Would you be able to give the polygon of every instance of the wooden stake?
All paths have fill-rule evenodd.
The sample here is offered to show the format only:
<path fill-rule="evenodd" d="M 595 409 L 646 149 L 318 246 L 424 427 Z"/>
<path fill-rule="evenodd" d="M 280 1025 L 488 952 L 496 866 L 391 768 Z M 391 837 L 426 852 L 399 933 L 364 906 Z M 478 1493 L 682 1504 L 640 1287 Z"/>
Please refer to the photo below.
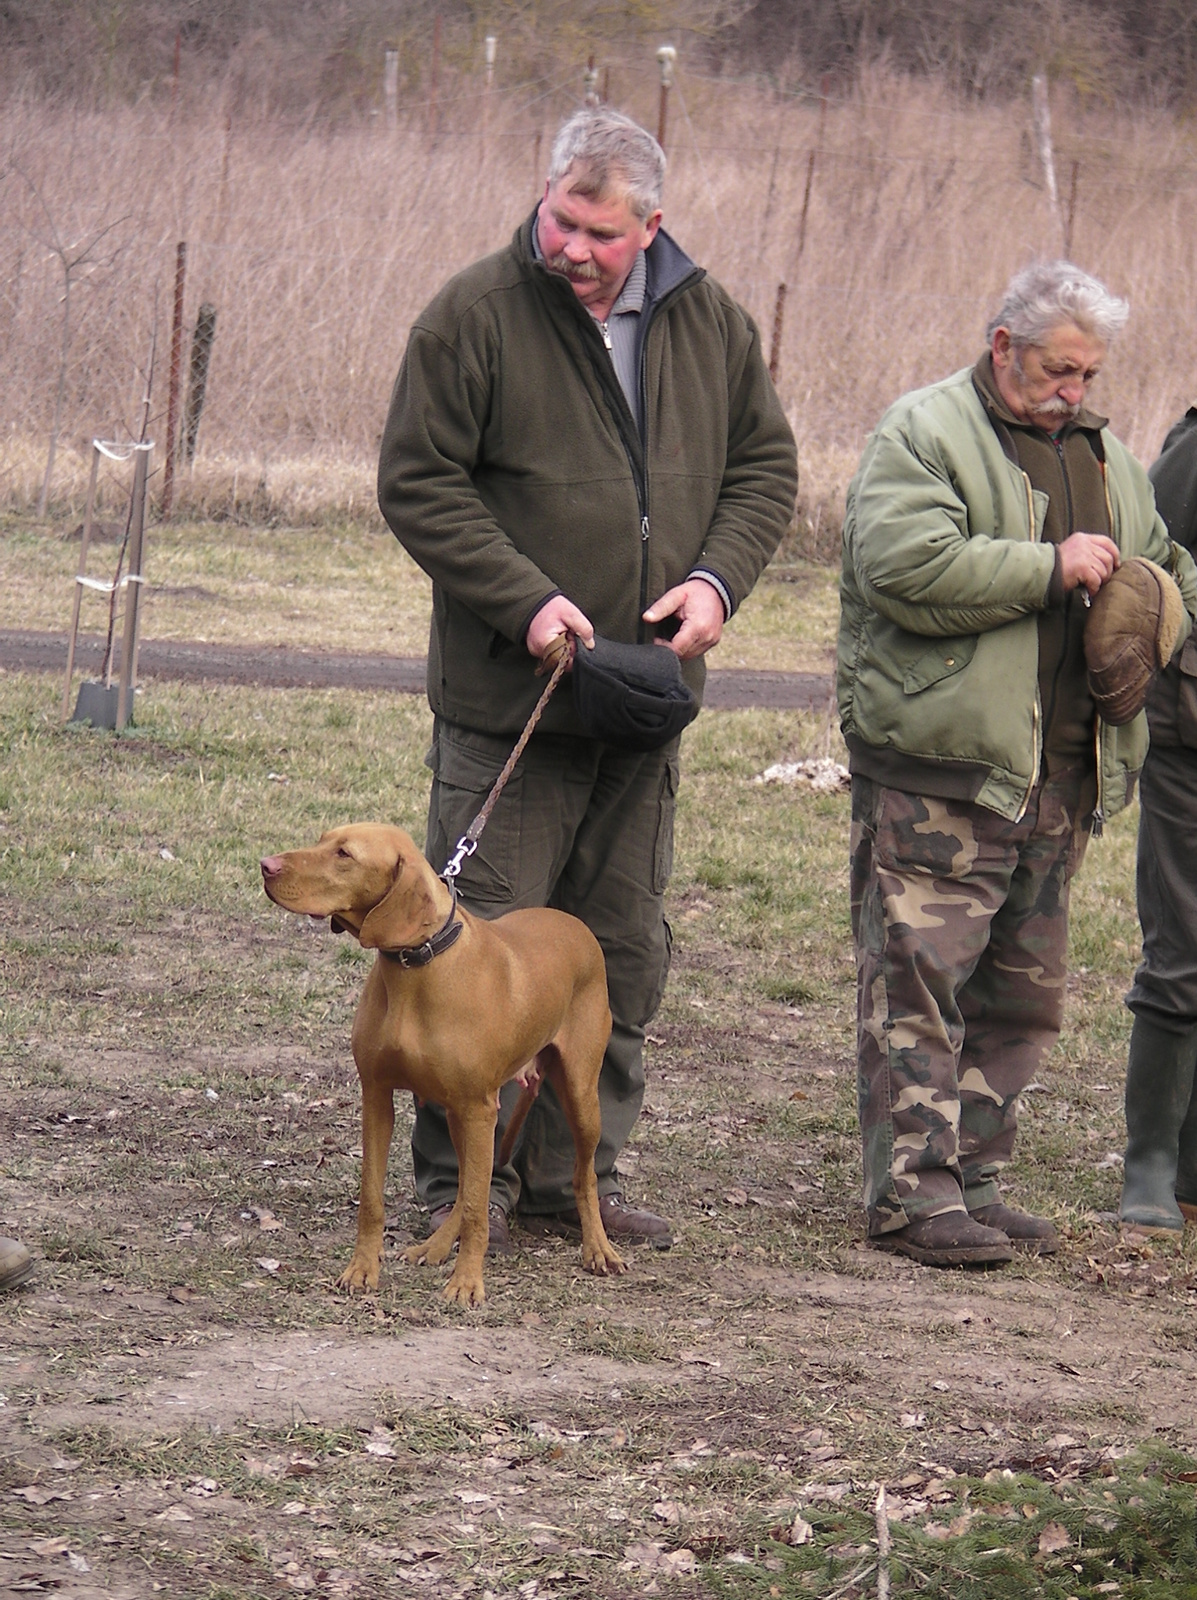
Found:
<path fill-rule="evenodd" d="M 439 9 L 434 18 L 430 80 L 429 111 L 429 129 L 431 137 L 435 139 L 438 132 L 438 93 L 442 39 L 442 17 Z"/>
<path fill-rule="evenodd" d="M 187 242 L 180 238 L 175 255 L 175 308 L 170 327 L 170 387 L 166 399 L 166 457 L 162 469 L 162 516 L 169 517 L 175 496 L 175 431 L 179 418 L 179 381 L 183 360 L 183 290 L 187 277 Z"/>
<path fill-rule="evenodd" d="M 100 452 L 94 439 L 80 554 L 73 601 L 62 712 L 63 721 L 67 720 L 70 712 L 70 695 L 76 650 L 83 585 L 81 581 L 86 575 L 87 560 L 92 532 Z"/>
<path fill-rule="evenodd" d="M 1038 151 L 1051 207 L 1063 240 L 1065 232 L 1060 206 L 1055 171 L 1050 116 L 1050 108 L 1047 79 L 1038 73 L 1032 80 L 1033 118 Z"/>
<path fill-rule="evenodd" d="M 1064 235 L 1064 257 L 1071 259 L 1079 173 L 1080 160 L 1074 160 L 1072 164 L 1069 197 L 1066 224 Z"/>
<path fill-rule="evenodd" d="M 150 448 L 137 448 L 132 499 L 128 573 L 126 583 L 125 624 L 116 720 L 117 732 L 130 721 L 132 697 L 136 682 L 143 561 L 146 489 Z"/>
<path fill-rule="evenodd" d="M 809 152 L 803 202 L 800 217 L 795 259 L 795 266 L 800 262 L 804 249 L 817 152 L 813 149 Z"/>
<path fill-rule="evenodd" d="M 672 85 L 674 68 L 677 56 L 676 48 L 670 45 L 662 45 L 656 52 L 660 70 L 660 90 L 657 141 L 664 151 L 666 144 L 668 101 L 669 91 Z"/>
<path fill-rule="evenodd" d="M 890 1539 L 885 1486 L 883 1482 L 879 1487 L 874 1509 L 878 1548 L 877 1585 L 877 1600 L 890 1600 L 890 1576 L 888 1560 L 890 1552 Z"/>
<path fill-rule="evenodd" d="M 387 48 L 385 52 L 384 65 L 384 93 L 387 128 L 394 133 L 398 125 L 398 79 L 399 53 L 397 49 Z"/>
<path fill-rule="evenodd" d="M 775 303 L 769 363 L 769 374 L 775 385 L 779 379 L 780 362 L 787 284 L 783 281 L 778 284 Z"/>

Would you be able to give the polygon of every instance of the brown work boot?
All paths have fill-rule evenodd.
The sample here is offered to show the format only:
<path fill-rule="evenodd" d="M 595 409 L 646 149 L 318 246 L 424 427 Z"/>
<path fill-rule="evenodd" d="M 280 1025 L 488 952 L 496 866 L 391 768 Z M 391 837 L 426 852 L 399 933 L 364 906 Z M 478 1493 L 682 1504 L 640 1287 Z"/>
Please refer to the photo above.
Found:
<path fill-rule="evenodd" d="M 999 1230 L 1006 1235 L 1015 1249 L 1026 1254 L 1046 1255 L 1055 1253 L 1059 1247 L 1059 1236 L 1053 1224 L 1047 1219 L 996 1202 L 973 1210 L 969 1214 L 975 1221 L 988 1228 Z"/>
<path fill-rule="evenodd" d="M 648 1244 L 655 1249 L 670 1250 L 673 1240 L 670 1224 L 663 1218 L 648 1210 L 629 1206 L 619 1192 L 599 1197 L 599 1209 L 604 1228 L 613 1245 Z M 558 1213 L 521 1215 L 520 1222 L 528 1232 L 541 1235 L 549 1234 L 573 1238 L 581 1238 L 581 1223 L 576 1207 Z"/>
<path fill-rule="evenodd" d="M 508 1218 L 505 1208 L 499 1202 L 491 1202 L 488 1209 L 489 1228 L 487 1254 L 493 1256 L 509 1256 L 515 1251 L 510 1236 Z M 429 1236 L 437 1231 L 448 1218 L 452 1211 L 454 1202 L 448 1202 L 431 1211 L 429 1221 Z"/>
<path fill-rule="evenodd" d="M 939 1267 L 988 1266 L 1007 1263 L 1013 1259 L 1013 1246 L 1006 1234 L 998 1229 L 986 1226 L 963 1210 L 956 1210 L 935 1216 L 916 1219 L 903 1228 L 868 1237 L 869 1248 L 903 1254 L 923 1265 Z"/>
<path fill-rule="evenodd" d="M 17 1286 L 27 1281 L 34 1271 L 34 1259 L 26 1247 L 16 1240 L 8 1238 L 0 1238 L 0 1290 L 6 1290 Z"/>

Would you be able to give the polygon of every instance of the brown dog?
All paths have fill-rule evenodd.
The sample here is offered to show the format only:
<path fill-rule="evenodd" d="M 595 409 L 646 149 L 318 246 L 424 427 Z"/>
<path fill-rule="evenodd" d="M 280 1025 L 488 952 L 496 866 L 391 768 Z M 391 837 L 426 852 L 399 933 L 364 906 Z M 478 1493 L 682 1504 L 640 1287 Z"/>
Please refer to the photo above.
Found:
<path fill-rule="evenodd" d="M 450 891 L 403 829 L 360 823 L 325 832 L 314 847 L 261 859 L 265 893 L 292 912 L 333 919 L 333 927 L 351 932 L 363 947 L 380 951 L 361 996 L 352 1032 L 352 1048 L 362 1087 L 363 1163 L 356 1249 L 339 1287 L 373 1289 L 378 1284 L 383 1244 L 385 1171 L 394 1123 L 393 1091 L 404 1090 L 445 1107 L 459 1165 L 459 1190 L 452 1214 L 432 1237 L 405 1252 L 410 1262 L 441 1264 L 458 1242 L 456 1267 L 444 1292 L 447 1300 L 477 1305 L 484 1301 L 482 1266 L 488 1240 L 488 1210 L 499 1088 L 518 1077 L 525 1091 L 512 1119 L 513 1131 L 522 1121 L 542 1077 L 553 1083 L 573 1133 L 576 1151 L 573 1184 L 581 1224 L 583 1266 L 592 1273 L 622 1272 L 625 1265 L 608 1241 L 599 1213 L 594 1159 L 601 1123 L 597 1084 L 611 1025 L 603 955 L 590 930 L 570 915 L 547 909 L 519 910 L 487 922 L 456 906 Z"/>

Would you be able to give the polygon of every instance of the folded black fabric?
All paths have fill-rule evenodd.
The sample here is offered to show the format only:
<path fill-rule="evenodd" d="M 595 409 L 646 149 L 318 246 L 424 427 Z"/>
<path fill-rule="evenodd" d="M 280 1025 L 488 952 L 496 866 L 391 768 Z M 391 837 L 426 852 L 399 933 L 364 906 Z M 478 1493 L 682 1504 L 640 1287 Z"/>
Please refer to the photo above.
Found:
<path fill-rule="evenodd" d="M 698 714 L 699 702 L 682 677 L 680 660 L 672 650 L 663 646 L 618 643 L 596 636 L 593 651 L 577 645 L 572 673 L 575 707 L 588 736 L 635 752 L 656 749 L 678 736 Z"/>

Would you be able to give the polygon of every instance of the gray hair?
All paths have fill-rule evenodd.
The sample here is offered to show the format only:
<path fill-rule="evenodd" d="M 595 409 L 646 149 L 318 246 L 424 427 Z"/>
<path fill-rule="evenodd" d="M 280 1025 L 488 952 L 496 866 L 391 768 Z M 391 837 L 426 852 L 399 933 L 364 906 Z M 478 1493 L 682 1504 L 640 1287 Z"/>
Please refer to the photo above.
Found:
<path fill-rule="evenodd" d="M 586 198 L 597 200 L 624 192 L 631 210 L 641 221 L 660 208 L 666 158 L 657 140 L 630 118 L 606 106 L 578 110 L 560 129 L 553 143 L 548 178 L 553 186 L 569 175 L 573 178 L 572 191 Z"/>
<path fill-rule="evenodd" d="M 1068 322 L 1107 345 L 1122 331 L 1130 312 L 1129 302 L 1111 293 L 1100 281 L 1065 259 L 1032 264 L 1015 275 L 1007 287 L 1001 306 L 985 331 L 989 342 L 998 328 L 1006 328 L 1016 349 L 1041 344 L 1052 330 Z"/>

